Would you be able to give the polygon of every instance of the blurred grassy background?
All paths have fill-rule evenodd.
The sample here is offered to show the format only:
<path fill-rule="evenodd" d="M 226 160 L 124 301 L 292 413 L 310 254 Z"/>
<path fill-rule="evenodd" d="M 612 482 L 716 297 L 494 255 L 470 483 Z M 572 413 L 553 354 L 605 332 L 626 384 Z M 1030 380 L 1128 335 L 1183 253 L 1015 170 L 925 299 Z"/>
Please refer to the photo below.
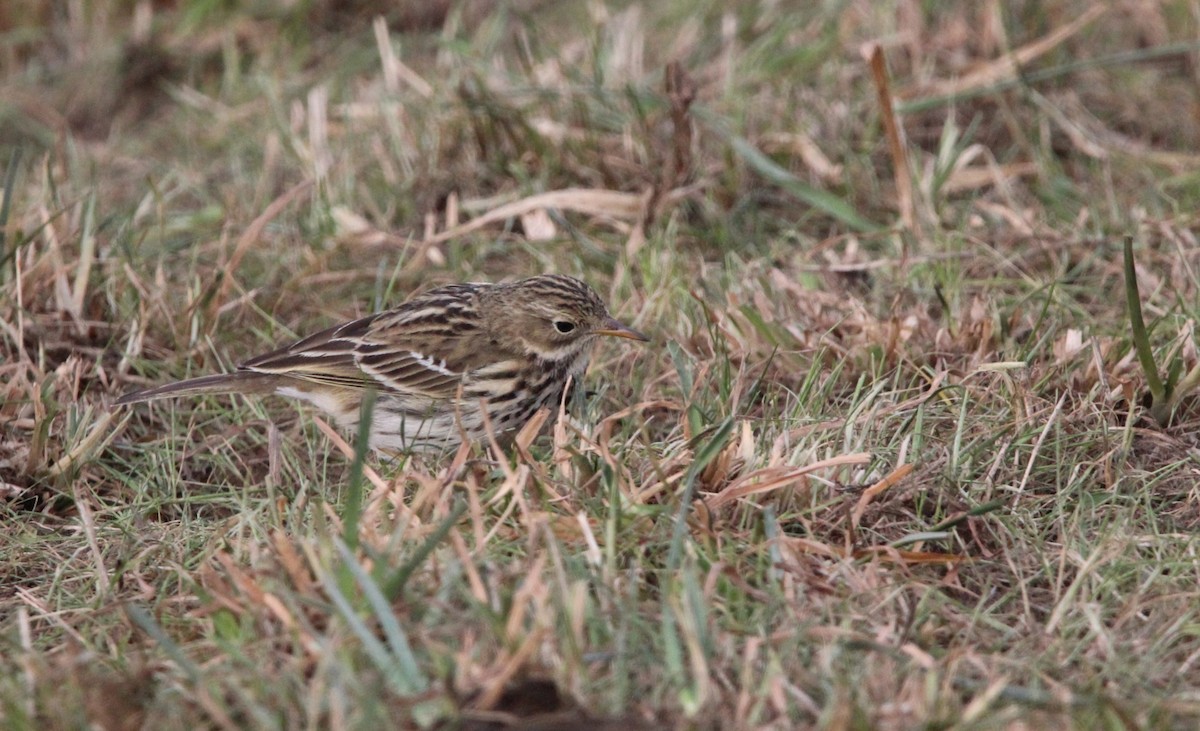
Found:
<path fill-rule="evenodd" d="M 636 728 L 1193 728 L 1200 716 L 1197 403 L 1184 389 L 1165 425 L 1146 416 L 1145 374 L 1132 349 L 1120 244 L 1131 236 L 1154 366 L 1174 385 L 1197 365 L 1198 5 L 1194 0 L 885 2 L 500 2 L 28 0 L 0 5 L 0 717 L 8 728 Z M 112 412 L 112 397 L 136 386 L 222 369 L 297 334 L 389 305 L 435 283 L 525 276 L 549 270 L 584 277 L 626 322 L 654 336 L 648 348 L 602 347 L 577 422 L 513 454 L 356 466 L 312 414 L 282 403 L 217 398 Z"/>

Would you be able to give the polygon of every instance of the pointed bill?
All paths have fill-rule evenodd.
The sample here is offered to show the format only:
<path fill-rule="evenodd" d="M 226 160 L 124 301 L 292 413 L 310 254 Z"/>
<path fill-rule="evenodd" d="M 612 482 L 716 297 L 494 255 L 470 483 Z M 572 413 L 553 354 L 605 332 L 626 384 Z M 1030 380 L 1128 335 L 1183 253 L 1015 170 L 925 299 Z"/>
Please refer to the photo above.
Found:
<path fill-rule="evenodd" d="M 617 337 L 629 339 L 644 342 L 648 342 L 649 338 L 645 335 L 621 323 L 614 318 L 610 317 L 606 319 L 601 328 L 593 331 L 598 335 Z"/>

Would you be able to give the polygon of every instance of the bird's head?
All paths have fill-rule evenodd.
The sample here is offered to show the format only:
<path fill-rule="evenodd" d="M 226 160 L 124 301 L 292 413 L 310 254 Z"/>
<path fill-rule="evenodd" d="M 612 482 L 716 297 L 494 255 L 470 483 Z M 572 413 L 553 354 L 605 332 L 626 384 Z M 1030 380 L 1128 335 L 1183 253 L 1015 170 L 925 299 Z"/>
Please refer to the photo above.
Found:
<path fill-rule="evenodd" d="M 589 349 L 598 336 L 609 336 L 648 341 L 646 336 L 624 325 L 611 316 L 597 293 L 585 283 L 572 277 L 560 275 L 544 275 L 497 286 L 480 298 L 481 314 L 490 329 L 507 339 L 518 342 L 523 351 L 544 360 L 560 361 L 574 358 Z"/>

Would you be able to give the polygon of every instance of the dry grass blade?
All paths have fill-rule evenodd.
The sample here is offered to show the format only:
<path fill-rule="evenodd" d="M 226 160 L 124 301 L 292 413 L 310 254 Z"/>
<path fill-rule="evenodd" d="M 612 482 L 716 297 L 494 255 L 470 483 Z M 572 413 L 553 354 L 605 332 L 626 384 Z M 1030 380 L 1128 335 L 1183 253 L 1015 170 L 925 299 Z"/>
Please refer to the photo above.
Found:
<path fill-rule="evenodd" d="M 1017 162 L 1012 163 L 955 169 L 948 179 L 941 185 L 941 191 L 948 195 L 970 192 L 989 186 L 1000 186 L 1011 180 L 1039 174 L 1039 168 L 1034 162 Z"/>
<path fill-rule="evenodd" d="M 646 215 L 641 222 L 643 230 L 654 220 L 661 216 L 669 193 L 687 181 L 692 166 L 693 126 L 690 110 L 697 94 L 697 84 L 678 61 L 668 63 L 664 71 L 664 92 L 670 107 L 672 131 L 670 153 L 662 168 L 662 176 L 655 187 L 651 198 L 646 205 Z"/>
<path fill-rule="evenodd" d="M 785 488 L 803 479 L 811 473 L 829 468 L 865 464 L 871 460 L 870 453 L 854 453 L 818 461 L 802 467 L 769 467 L 755 471 L 739 479 L 716 495 L 708 496 L 705 500 L 708 507 L 714 510 L 732 502 L 748 496 Z"/>
<path fill-rule="evenodd" d="M 1012 51 L 1002 57 L 983 64 L 974 70 L 955 79 L 936 82 L 901 91 L 900 96 L 912 100 L 919 95 L 934 96 L 952 96 L 966 94 L 1011 79 L 1027 64 L 1057 48 L 1111 9 L 1102 3 L 1090 6 L 1071 21 L 1057 28 L 1045 36 Z"/>
<path fill-rule="evenodd" d="M 909 163 L 907 142 L 897 114 L 894 100 L 891 90 L 886 60 L 881 46 L 877 43 L 868 43 L 861 50 L 863 58 L 867 61 L 877 93 L 879 108 L 892 160 L 893 181 L 897 192 L 899 210 L 904 227 L 919 236 L 920 232 L 912 176 L 912 170 Z"/>
<path fill-rule="evenodd" d="M 209 304 L 207 315 L 208 321 L 215 323 L 217 313 L 227 300 L 228 294 L 234 283 L 243 258 L 252 245 L 260 241 L 263 233 L 269 223 L 279 216 L 287 207 L 310 189 L 315 182 L 310 179 L 306 179 L 274 199 L 261 214 L 255 218 L 238 239 L 224 271 L 220 286 L 215 296 Z"/>
<path fill-rule="evenodd" d="M 609 190 L 591 189 L 567 189 L 536 194 L 498 207 L 470 221 L 440 233 L 426 236 L 424 243 L 428 245 L 452 240 L 494 224 L 522 216 L 537 210 L 550 208 L 568 210 L 597 217 L 602 220 L 637 221 L 643 209 L 643 201 L 640 195 Z"/>
<path fill-rule="evenodd" d="M 857 529 L 861 521 L 863 515 L 873 499 L 892 487 L 913 471 L 913 465 L 905 464 L 899 466 L 885 477 L 863 491 L 851 514 L 851 525 Z"/>
<path fill-rule="evenodd" d="M 400 81 L 402 80 L 424 98 L 431 98 L 434 94 L 434 88 L 422 77 L 410 67 L 403 63 L 393 49 L 386 20 L 381 16 L 377 16 L 372 23 L 377 48 L 379 52 L 384 82 L 388 91 L 394 94 L 400 92 L 401 88 Z"/>
<path fill-rule="evenodd" d="M 802 131 L 785 133 L 775 133 L 763 136 L 763 151 L 773 154 L 789 152 L 798 156 L 808 168 L 826 183 L 832 185 L 840 185 L 843 181 L 844 166 L 833 163 L 812 137 Z"/>
<path fill-rule="evenodd" d="M 967 557 L 949 553 L 904 550 L 888 546 L 876 546 L 853 549 L 827 544 L 816 540 L 798 537 L 787 537 L 778 539 L 788 550 L 796 554 L 811 554 L 840 559 L 861 559 L 870 558 L 900 564 L 954 564 L 969 561 Z"/>
<path fill-rule="evenodd" d="M 106 445 L 119 436 L 129 420 L 129 416 L 125 414 L 115 429 L 110 429 L 111 424 L 118 416 L 114 411 L 101 412 L 92 424 L 84 438 L 75 444 L 57 460 L 47 468 L 46 475 L 53 478 L 66 473 L 104 449 Z"/>

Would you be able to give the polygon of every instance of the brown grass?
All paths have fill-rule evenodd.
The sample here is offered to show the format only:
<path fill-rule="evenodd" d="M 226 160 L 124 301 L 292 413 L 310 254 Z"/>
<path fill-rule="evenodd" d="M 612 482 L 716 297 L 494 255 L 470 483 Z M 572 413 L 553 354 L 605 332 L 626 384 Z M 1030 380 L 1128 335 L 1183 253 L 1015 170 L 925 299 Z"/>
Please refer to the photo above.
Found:
<path fill-rule="evenodd" d="M 1124 305 L 1121 238 L 1134 236 L 1138 282 L 1157 366 L 1170 380 L 1197 365 L 1196 9 L 1189 2 L 845 3 L 836 12 L 802 4 L 431 3 L 421 14 L 370 1 L 236 9 L 201 1 L 0 5 L 0 626 L 0 720 L 10 728 L 324 727 L 567 728 L 1192 728 L 1200 715 L 1197 625 L 1197 402 L 1185 395 L 1165 427 L 1152 420 Z M 523 276 L 546 270 L 584 276 L 626 322 L 653 335 L 650 347 L 604 347 L 588 375 L 593 395 L 546 434 L 448 456 L 358 464 L 351 439 L 286 403 L 209 399 L 112 412 L 111 399 L 132 387 L 221 369 L 294 335 L 381 307 L 441 282 Z"/>

